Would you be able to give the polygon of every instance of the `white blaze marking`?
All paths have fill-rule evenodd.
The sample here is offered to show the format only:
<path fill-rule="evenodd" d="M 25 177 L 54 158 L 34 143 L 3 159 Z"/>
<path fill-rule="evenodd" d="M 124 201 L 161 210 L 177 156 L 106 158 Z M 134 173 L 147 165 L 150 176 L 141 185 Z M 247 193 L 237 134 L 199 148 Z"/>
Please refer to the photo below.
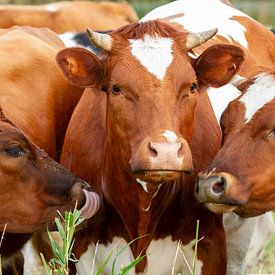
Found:
<path fill-rule="evenodd" d="M 178 14 L 183 13 L 183 16 L 174 18 L 169 22 L 174 22 L 179 24 L 189 31 L 193 32 L 197 32 L 211 29 L 218 28 L 218 34 L 224 37 L 230 41 L 235 41 L 240 43 L 243 47 L 247 48 L 248 44 L 245 35 L 246 28 L 235 20 L 230 19 L 234 16 L 244 16 L 253 20 L 245 14 L 223 3 L 219 0 L 191 0 L 193 1 L 185 0 L 178 0 L 155 9 L 142 18 L 140 21 L 146 21 L 160 18 L 164 18 Z"/>
<path fill-rule="evenodd" d="M 146 67 L 149 72 L 155 75 L 158 79 L 162 80 L 164 78 L 166 71 L 168 67 L 171 63 L 173 58 L 172 53 L 172 48 L 173 40 L 170 38 L 166 38 L 150 36 L 146 34 L 143 39 L 130 39 L 129 42 L 132 50 L 131 51 L 132 55 L 145 67 Z"/>
<path fill-rule="evenodd" d="M 239 101 L 244 104 L 246 109 L 245 114 L 245 118 L 247 124 L 252 118 L 254 114 L 266 104 L 275 99 L 275 79 L 272 75 L 266 74 L 260 74 L 255 81 L 247 90 L 245 94 L 241 97 Z"/>
<path fill-rule="evenodd" d="M 143 181 L 138 178 L 135 180 L 140 184 L 141 184 L 142 187 L 146 193 L 148 193 L 147 184 L 147 182 Z"/>
<path fill-rule="evenodd" d="M 163 134 L 163 135 L 167 140 L 167 141 L 171 143 L 175 143 L 177 140 L 177 135 L 172 131 L 166 130 Z"/>
<path fill-rule="evenodd" d="M 207 92 L 213 109 L 217 120 L 219 122 L 222 114 L 230 102 L 232 101 L 236 98 L 241 95 L 241 93 L 235 86 L 231 84 L 228 84 L 221 87 L 217 88 L 212 87 L 208 88 Z"/>

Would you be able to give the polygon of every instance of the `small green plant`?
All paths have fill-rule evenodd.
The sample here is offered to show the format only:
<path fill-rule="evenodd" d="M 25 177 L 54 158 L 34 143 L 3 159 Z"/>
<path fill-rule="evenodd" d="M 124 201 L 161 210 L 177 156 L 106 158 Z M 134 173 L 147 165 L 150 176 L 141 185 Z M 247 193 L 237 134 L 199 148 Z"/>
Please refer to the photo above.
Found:
<path fill-rule="evenodd" d="M 47 275 L 51 275 L 55 274 L 60 275 L 65 275 L 69 274 L 68 262 L 70 261 L 77 262 L 72 252 L 72 250 L 74 243 L 73 235 L 74 235 L 76 227 L 84 221 L 80 216 L 80 212 L 75 208 L 73 212 L 65 212 L 64 218 L 58 211 L 59 217 L 55 218 L 55 223 L 57 227 L 59 234 L 62 240 L 62 246 L 59 245 L 54 239 L 51 233 L 48 230 L 48 235 L 55 258 L 53 258 L 47 263 L 42 253 L 40 253 L 41 258 Z M 120 250 L 115 254 L 115 257 L 112 263 L 112 275 L 127 275 L 129 271 L 137 265 L 146 255 L 140 255 L 132 262 L 126 266 L 120 268 L 119 274 L 115 274 L 115 267 L 117 259 L 132 243 L 138 239 L 137 238 L 126 245 Z M 100 262 L 96 275 L 100 275 L 104 270 L 111 257 L 114 253 L 115 248 L 113 251 L 111 251 L 105 260 L 102 264 Z M 97 243 L 95 253 L 96 255 L 98 243 Z M 94 274 L 92 270 L 92 275 Z M 93 264 L 94 267 L 94 261 Z"/>
<path fill-rule="evenodd" d="M 53 258 L 47 263 L 42 253 L 40 253 L 41 258 L 47 275 L 57 274 L 60 275 L 69 274 L 69 270 L 68 265 L 69 261 L 77 261 L 72 253 L 72 249 L 74 244 L 74 240 L 73 237 L 77 226 L 85 220 L 80 217 L 80 212 L 75 208 L 73 212 L 65 212 L 64 218 L 58 211 L 59 217 L 55 218 L 55 223 L 57 227 L 60 236 L 62 240 L 62 246 L 59 246 L 55 240 L 50 232 L 48 230 L 48 234 L 52 249 L 56 258 Z"/>

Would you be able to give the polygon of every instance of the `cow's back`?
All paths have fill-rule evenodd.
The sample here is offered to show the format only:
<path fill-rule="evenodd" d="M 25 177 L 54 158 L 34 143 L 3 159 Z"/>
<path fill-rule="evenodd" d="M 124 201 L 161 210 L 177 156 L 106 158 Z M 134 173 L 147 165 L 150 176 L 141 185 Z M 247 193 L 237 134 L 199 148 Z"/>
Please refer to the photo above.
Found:
<path fill-rule="evenodd" d="M 2 30 L 0 38 L 1 40 L 0 46 L 1 66 L 1 81 L 0 104 L 6 116 L 19 128 L 30 137 L 35 144 L 42 148 L 53 157 L 56 158 L 58 149 L 60 149 L 68 122 L 74 107 L 81 95 L 82 89 L 71 86 L 63 77 L 55 62 L 55 56 L 58 50 L 62 49 L 63 45 L 56 35 L 50 31 L 45 29 L 42 30 L 29 28 L 14 28 L 10 30 Z"/>
<path fill-rule="evenodd" d="M 73 32 L 78 32 L 85 31 L 87 27 L 98 30 L 104 31 L 117 28 L 130 23 L 137 21 L 138 18 L 133 8 L 127 3 L 98 2 L 80 1 L 64 1 L 60 2 L 34 6 L 35 5 L 8 5 L 0 7 L 0 28 L 8 28 L 15 25 L 25 26 L 26 25 L 34 27 L 47 27 L 56 32 L 56 33 Z"/>

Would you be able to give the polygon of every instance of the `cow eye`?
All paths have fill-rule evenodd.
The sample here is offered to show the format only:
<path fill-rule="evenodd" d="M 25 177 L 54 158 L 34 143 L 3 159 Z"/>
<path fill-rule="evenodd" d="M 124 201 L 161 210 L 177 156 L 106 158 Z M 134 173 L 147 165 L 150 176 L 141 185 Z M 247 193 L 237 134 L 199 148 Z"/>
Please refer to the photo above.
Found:
<path fill-rule="evenodd" d="M 112 93 L 116 95 L 120 93 L 121 91 L 121 87 L 118 85 L 113 85 L 112 88 Z"/>
<path fill-rule="evenodd" d="M 18 157 L 24 154 L 25 151 L 24 150 L 20 145 L 16 144 L 16 145 L 14 144 L 12 145 L 10 145 L 5 148 L 5 151 L 9 156 L 14 157 Z"/>
<path fill-rule="evenodd" d="M 273 129 L 269 132 L 268 137 L 275 137 L 275 128 Z"/>
<path fill-rule="evenodd" d="M 193 93 L 194 93 L 197 88 L 197 84 L 196 83 L 192 83 L 190 86 L 190 92 Z"/>

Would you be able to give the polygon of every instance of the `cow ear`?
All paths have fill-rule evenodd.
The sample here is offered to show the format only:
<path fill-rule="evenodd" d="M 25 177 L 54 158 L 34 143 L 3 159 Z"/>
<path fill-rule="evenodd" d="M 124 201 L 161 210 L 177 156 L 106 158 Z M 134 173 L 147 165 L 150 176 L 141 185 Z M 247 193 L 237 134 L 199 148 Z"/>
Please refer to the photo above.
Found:
<path fill-rule="evenodd" d="M 100 60 L 92 53 L 85 49 L 81 48 L 69 48 L 62 50 L 57 54 L 56 59 L 57 62 L 62 71 L 65 76 L 72 84 L 77 85 L 83 87 L 91 87 L 101 83 L 103 76 L 103 66 Z"/>
<path fill-rule="evenodd" d="M 238 71 L 240 67 L 244 60 L 244 53 L 242 49 L 236 46 L 230 45 L 214 45 L 205 50 L 196 61 L 195 66 L 197 77 L 200 83 L 207 86 L 219 87 L 228 83 L 231 79 Z"/>

